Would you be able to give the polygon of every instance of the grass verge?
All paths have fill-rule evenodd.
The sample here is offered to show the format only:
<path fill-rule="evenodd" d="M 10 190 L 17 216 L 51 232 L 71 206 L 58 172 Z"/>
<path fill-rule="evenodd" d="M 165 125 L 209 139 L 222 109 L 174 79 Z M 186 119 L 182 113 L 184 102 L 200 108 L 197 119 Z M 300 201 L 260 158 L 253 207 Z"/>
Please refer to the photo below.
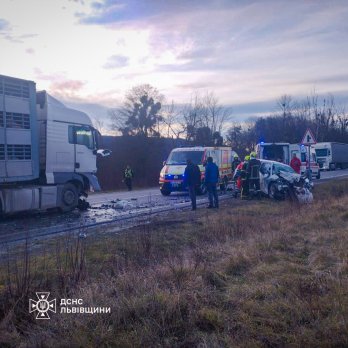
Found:
<path fill-rule="evenodd" d="M 107 347 L 162 346 L 175 347 L 212 346 L 268 346 L 348 346 L 348 180 L 340 180 L 316 187 L 314 204 L 304 207 L 293 206 L 285 202 L 259 201 L 237 207 L 226 201 L 219 211 L 176 212 L 172 216 L 154 220 L 143 226 L 131 229 L 125 233 L 114 235 L 111 227 L 83 240 L 70 236 L 54 240 L 47 244 L 42 253 L 33 255 L 29 245 L 23 246 L 22 258 L 11 259 L 11 250 L 7 262 L 1 264 L 0 291 L 0 345 L 9 347 L 22 346 Z M 81 298 L 85 307 L 110 307 L 112 312 L 105 314 L 73 314 L 53 313 L 50 320 L 38 321 L 28 311 L 28 300 L 35 295 L 35 291 L 50 291 L 53 298 Z"/>

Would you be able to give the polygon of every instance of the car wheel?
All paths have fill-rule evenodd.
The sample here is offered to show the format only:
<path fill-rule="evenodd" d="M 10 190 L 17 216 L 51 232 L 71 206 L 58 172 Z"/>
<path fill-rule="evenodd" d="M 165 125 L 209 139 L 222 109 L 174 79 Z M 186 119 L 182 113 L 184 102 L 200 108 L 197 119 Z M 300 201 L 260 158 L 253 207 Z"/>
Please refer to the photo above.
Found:
<path fill-rule="evenodd" d="M 172 191 L 166 190 L 161 189 L 160 191 L 163 196 L 168 196 L 172 193 L 170 192 Z"/>
<path fill-rule="evenodd" d="M 277 196 L 278 191 L 277 187 L 275 183 L 271 183 L 269 186 L 269 191 L 268 189 L 269 197 L 272 199 L 277 199 L 278 195 Z"/>

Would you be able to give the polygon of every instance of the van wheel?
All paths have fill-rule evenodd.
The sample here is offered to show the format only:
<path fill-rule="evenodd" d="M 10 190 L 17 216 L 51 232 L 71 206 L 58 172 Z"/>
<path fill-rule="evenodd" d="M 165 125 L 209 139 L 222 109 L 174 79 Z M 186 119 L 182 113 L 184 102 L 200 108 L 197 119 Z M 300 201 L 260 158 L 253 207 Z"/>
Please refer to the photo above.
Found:
<path fill-rule="evenodd" d="M 220 191 L 226 191 L 228 184 L 228 178 L 226 177 L 224 177 L 222 183 L 220 185 Z"/>
<path fill-rule="evenodd" d="M 78 194 L 78 190 L 75 185 L 72 184 L 72 183 L 68 183 L 63 186 L 63 188 L 61 194 L 61 205 L 60 207 L 63 212 L 67 212 L 72 210 L 78 206 L 78 201 L 79 197 Z"/>
<path fill-rule="evenodd" d="M 161 189 L 160 191 L 163 196 L 168 196 L 172 193 L 170 192 L 172 191 L 166 190 Z"/>

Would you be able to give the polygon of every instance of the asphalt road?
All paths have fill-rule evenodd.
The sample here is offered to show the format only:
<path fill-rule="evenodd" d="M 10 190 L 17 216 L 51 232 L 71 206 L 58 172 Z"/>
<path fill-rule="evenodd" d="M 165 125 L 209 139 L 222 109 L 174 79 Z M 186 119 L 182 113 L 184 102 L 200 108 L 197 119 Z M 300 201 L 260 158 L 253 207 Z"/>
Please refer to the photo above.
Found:
<path fill-rule="evenodd" d="M 143 213 L 153 213 L 170 208 L 177 209 L 190 207 L 190 201 L 187 193 L 173 193 L 169 196 L 162 196 L 158 187 L 150 188 L 131 191 L 132 192 L 125 191 L 102 193 L 93 193 L 87 198 L 91 205 L 90 209 L 84 212 L 76 210 L 74 212 L 63 214 L 57 212 L 53 213 L 28 213 L 6 218 L 0 222 L 0 245 L 9 241 L 19 239 L 26 235 L 33 237 L 51 231 L 58 231 L 63 228 L 73 228 L 77 226 L 102 223 L 108 221 L 117 219 L 132 218 Z M 322 172 L 321 180 L 314 180 L 314 184 L 348 176 L 348 169 L 329 172 Z M 207 200 L 207 196 L 197 196 L 197 204 L 206 204 Z M 225 196 L 227 198 L 232 194 L 228 192 Z"/>
<path fill-rule="evenodd" d="M 89 196 L 88 200 L 92 206 L 96 204 L 118 199 L 122 200 L 126 200 L 137 199 L 138 203 L 145 203 L 149 201 L 158 202 L 167 202 L 184 200 L 185 198 L 188 199 L 187 193 L 173 193 L 169 196 L 165 197 L 161 194 L 158 187 L 153 187 L 155 188 L 140 189 L 133 191 L 123 191 L 107 193 L 95 193 Z M 331 180 L 330 179 L 343 177 L 348 176 L 348 169 L 343 170 L 329 171 L 321 172 L 321 179 L 319 180 L 314 179 L 314 186 L 316 182 Z"/>

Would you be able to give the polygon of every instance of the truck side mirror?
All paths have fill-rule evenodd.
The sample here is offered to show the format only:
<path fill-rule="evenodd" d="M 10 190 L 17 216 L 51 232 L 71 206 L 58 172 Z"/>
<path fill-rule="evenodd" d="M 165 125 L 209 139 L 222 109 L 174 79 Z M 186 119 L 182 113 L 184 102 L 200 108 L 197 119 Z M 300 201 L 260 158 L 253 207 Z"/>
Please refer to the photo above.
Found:
<path fill-rule="evenodd" d="M 101 149 L 97 150 L 93 153 L 101 155 L 102 157 L 106 157 L 111 155 L 112 151 L 107 149 Z"/>

